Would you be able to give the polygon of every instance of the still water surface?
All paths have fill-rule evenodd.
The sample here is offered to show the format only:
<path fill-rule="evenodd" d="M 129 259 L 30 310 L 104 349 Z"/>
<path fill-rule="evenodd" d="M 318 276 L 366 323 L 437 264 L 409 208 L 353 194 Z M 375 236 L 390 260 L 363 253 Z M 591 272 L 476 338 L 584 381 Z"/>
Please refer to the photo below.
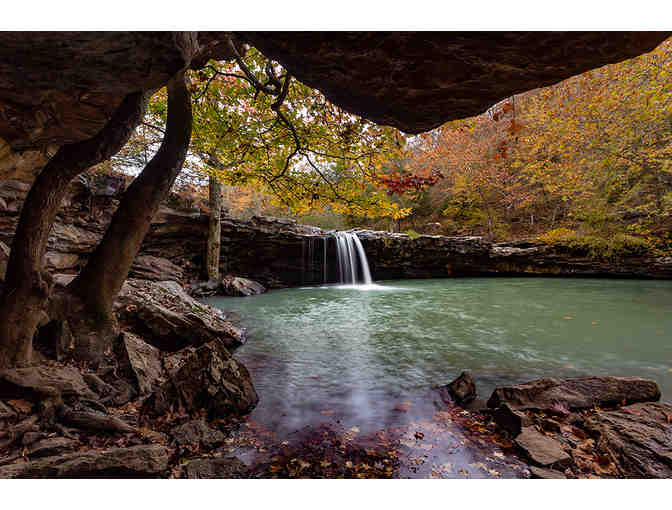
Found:
<path fill-rule="evenodd" d="M 346 426 L 354 425 L 372 430 L 397 423 L 403 413 L 395 412 L 395 404 L 404 399 L 412 401 L 420 413 L 437 398 L 431 386 L 446 384 L 464 370 L 472 370 L 481 397 L 487 398 L 496 386 L 547 376 L 568 377 L 583 375 L 639 376 L 656 380 L 662 389 L 663 401 L 672 398 L 672 282 L 656 281 L 531 278 L 467 278 L 383 282 L 365 289 L 333 286 L 280 290 L 249 298 L 211 298 L 207 303 L 240 315 L 241 322 L 249 331 L 249 341 L 234 354 L 250 371 L 261 400 L 252 418 L 279 431 L 292 431 L 304 425 L 332 419 Z"/>

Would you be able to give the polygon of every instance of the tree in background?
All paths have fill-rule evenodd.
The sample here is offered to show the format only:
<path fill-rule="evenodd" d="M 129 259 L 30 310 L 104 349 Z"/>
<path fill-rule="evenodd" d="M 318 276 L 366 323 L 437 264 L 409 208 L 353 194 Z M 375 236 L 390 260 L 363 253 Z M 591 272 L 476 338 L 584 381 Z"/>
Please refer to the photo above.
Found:
<path fill-rule="evenodd" d="M 319 92 L 296 81 L 280 66 L 270 61 L 255 49 L 248 49 L 244 54 L 237 52 L 233 62 L 210 62 L 208 66 L 192 75 L 194 105 L 194 128 L 187 166 L 209 179 L 211 216 L 206 265 L 209 279 L 218 279 L 221 196 L 220 184 L 256 189 L 270 194 L 275 205 L 281 205 L 294 214 L 318 213 L 328 209 L 336 213 L 368 217 L 401 217 L 408 212 L 389 199 L 379 185 L 378 176 L 383 160 L 402 148 L 404 137 L 393 128 L 379 126 L 342 110 L 331 103 Z M 165 94 L 161 91 L 151 99 L 146 124 L 161 132 L 165 123 Z M 137 154 L 147 151 L 142 139 L 132 150 Z"/>

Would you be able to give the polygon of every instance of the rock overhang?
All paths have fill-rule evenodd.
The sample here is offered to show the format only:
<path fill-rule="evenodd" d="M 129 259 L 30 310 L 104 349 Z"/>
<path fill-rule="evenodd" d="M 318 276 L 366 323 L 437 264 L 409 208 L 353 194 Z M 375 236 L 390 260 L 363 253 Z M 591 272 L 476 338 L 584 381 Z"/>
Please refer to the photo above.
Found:
<path fill-rule="evenodd" d="M 329 99 L 351 112 L 410 133 L 426 131 L 447 121 L 477 114 L 514 93 L 548 85 L 587 70 L 636 56 L 651 50 L 671 34 L 663 32 L 235 32 L 237 43 L 247 42 L 284 65 L 298 79 L 322 91 Z M 1 32 L 0 43 L 0 178 L 11 178 L 10 174 L 31 176 L 24 166 L 36 165 L 59 146 L 91 137 L 101 128 L 126 94 L 140 90 L 151 90 L 162 86 L 177 70 L 189 64 L 174 32 Z M 208 57 L 227 60 L 226 32 L 200 32 L 197 37 L 200 50 L 190 63 L 202 67 Z M 30 151 L 39 151 L 43 157 L 29 157 Z"/>

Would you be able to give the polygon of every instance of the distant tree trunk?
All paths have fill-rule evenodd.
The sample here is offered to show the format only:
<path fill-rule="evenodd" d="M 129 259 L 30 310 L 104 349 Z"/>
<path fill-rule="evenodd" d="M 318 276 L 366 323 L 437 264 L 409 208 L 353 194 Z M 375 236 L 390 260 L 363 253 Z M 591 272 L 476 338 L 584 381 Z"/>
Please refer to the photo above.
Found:
<path fill-rule="evenodd" d="M 50 160 L 36 179 L 23 205 L 13 240 L 6 273 L 6 280 L 0 300 L 0 367 L 19 366 L 30 364 L 32 356 L 32 340 L 41 317 L 44 313 L 51 291 L 50 277 L 43 270 L 43 260 L 46 249 L 48 236 L 69 183 L 76 176 L 92 166 L 108 159 L 122 148 L 143 116 L 145 101 L 142 92 L 127 95 L 105 127 L 95 136 L 82 142 L 62 146 Z"/>
<path fill-rule="evenodd" d="M 182 168 L 190 141 L 192 124 L 191 98 L 185 83 L 185 74 L 182 70 L 167 83 L 168 99 L 168 112 L 165 136 L 158 151 L 126 191 L 101 242 L 90 257 L 86 266 L 69 286 L 68 294 L 76 301 L 70 305 L 68 321 L 75 337 L 76 351 L 84 360 L 99 361 L 118 329 L 113 311 L 113 303 L 127 277 L 134 259 L 161 203 L 165 198 Z"/>
<path fill-rule="evenodd" d="M 219 265 L 221 242 L 221 220 L 222 200 L 221 185 L 218 179 L 213 176 L 209 176 L 209 197 L 210 213 L 206 260 L 207 276 L 208 280 L 219 280 L 220 276 Z"/>

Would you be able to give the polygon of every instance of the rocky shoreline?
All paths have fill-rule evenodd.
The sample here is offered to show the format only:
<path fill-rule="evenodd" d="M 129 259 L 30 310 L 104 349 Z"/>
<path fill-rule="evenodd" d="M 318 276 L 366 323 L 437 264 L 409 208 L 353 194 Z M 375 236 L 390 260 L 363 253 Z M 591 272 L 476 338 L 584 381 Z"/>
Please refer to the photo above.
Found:
<path fill-rule="evenodd" d="M 237 430 L 259 399 L 247 369 L 231 355 L 246 341 L 246 331 L 235 319 L 190 297 L 221 293 L 244 295 L 280 287 L 335 280 L 336 267 L 329 267 L 330 233 L 286 220 L 256 218 L 247 223 L 223 217 L 221 270 L 226 276 L 222 282 L 199 283 L 207 231 L 207 215 L 177 196 L 159 212 L 114 307 L 122 332 L 101 366 L 72 362 L 73 341 L 66 322 L 42 324 L 34 343 L 41 363 L 35 367 L 0 370 L 0 478 L 181 477 L 185 478 L 306 476 L 351 477 L 401 477 L 397 460 L 391 454 L 396 443 L 388 438 L 382 450 L 356 447 L 348 430 L 339 436 L 330 431 L 319 432 L 339 444 L 349 444 L 340 460 L 303 466 L 282 442 L 274 459 L 287 457 L 287 465 L 270 463 L 254 469 L 234 456 Z M 445 430 L 460 422 L 476 441 L 504 445 L 511 459 L 520 458 L 531 467 L 519 475 L 545 478 L 614 477 L 672 477 L 672 405 L 657 402 L 661 395 L 655 382 L 604 377 L 564 380 L 544 379 L 497 390 L 486 404 L 475 398 L 475 383 L 464 376 L 443 393 Z M 531 244 L 492 244 L 479 237 L 421 236 L 412 240 L 405 235 L 356 230 L 365 247 L 375 279 L 480 275 L 551 275 L 672 278 L 672 260 L 645 256 L 616 262 L 597 261 L 583 255 Z M 56 285 L 67 285 L 105 231 L 126 182 L 122 177 L 90 175 L 76 180 L 55 224 L 46 259 Z M 1 181 L 0 186 L 0 268 L 2 276 L 14 228 L 27 186 L 17 181 Z"/>

